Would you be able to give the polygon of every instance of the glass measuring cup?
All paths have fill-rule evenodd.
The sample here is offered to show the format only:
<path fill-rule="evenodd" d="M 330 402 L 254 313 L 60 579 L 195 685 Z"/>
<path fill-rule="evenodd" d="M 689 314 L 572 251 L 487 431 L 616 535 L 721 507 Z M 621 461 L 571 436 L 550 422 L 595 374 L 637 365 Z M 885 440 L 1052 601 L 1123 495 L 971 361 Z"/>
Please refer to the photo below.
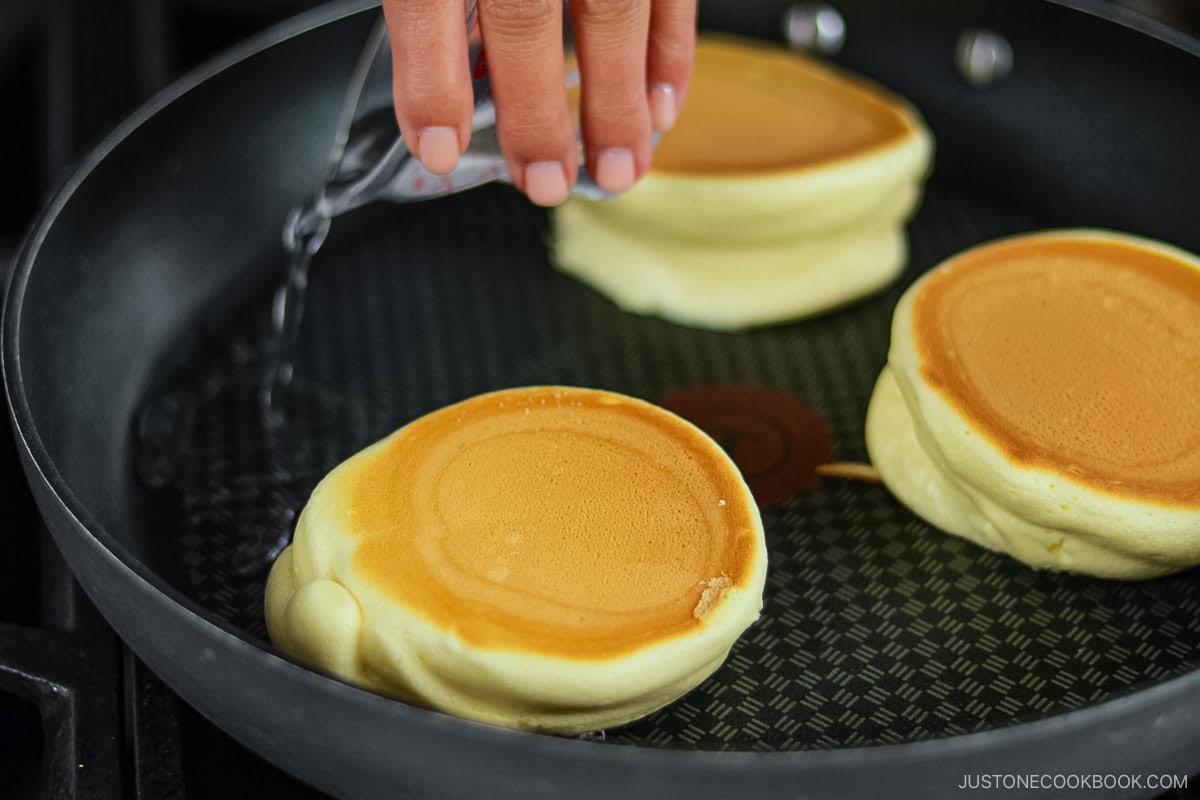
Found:
<path fill-rule="evenodd" d="M 442 196 L 494 181 L 507 181 L 509 177 L 497 136 L 496 117 L 476 13 L 476 0 L 466 0 L 469 54 L 474 100 L 471 143 L 453 171 L 446 175 L 434 175 L 426 170 L 401 139 L 393 113 L 391 82 L 391 53 L 386 30 L 381 19 L 370 36 L 346 96 L 331 157 L 331 176 L 315 200 L 313 211 L 322 217 L 329 218 L 374 201 L 412 202 Z M 581 168 L 573 193 L 599 199 L 608 197 Z M 569 54 L 572 43 L 568 26 L 564 25 L 564 51 Z M 567 86 L 578 83 L 579 73 L 573 70 L 567 75 Z"/>

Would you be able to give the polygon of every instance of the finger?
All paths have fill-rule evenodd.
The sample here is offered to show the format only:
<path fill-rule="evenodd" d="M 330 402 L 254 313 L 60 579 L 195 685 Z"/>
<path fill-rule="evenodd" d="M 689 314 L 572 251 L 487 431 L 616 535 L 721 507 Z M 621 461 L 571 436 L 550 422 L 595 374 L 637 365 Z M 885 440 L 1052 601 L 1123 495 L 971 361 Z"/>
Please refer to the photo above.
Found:
<path fill-rule="evenodd" d="M 462 0 L 382 0 L 393 56 L 393 92 L 397 119 L 406 145 L 432 173 L 445 174 L 454 169 L 470 138 L 473 100 L 468 65 L 465 12 Z"/>
<path fill-rule="evenodd" d="M 574 131 L 567 104 L 562 43 L 562 0 L 479 0 L 479 11 L 491 86 L 497 112 L 497 131 L 513 183 L 538 205 L 555 205 L 565 200 L 578 170 Z"/>
<path fill-rule="evenodd" d="M 673 126 L 687 92 L 694 63 L 696 40 L 696 0 L 653 0 L 652 5 L 648 43 L 647 72 L 649 104 L 653 129 L 660 132 L 668 130 Z"/>
<path fill-rule="evenodd" d="M 647 38 L 650 19 L 650 0 L 570 0 L 576 53 L 581 76 L 581 124 L 585 145 L 588 170 L 600 187 L 611 192 L 621 192 L 630 188 L 650 165 L 650 123 L 646 92 Z"/>

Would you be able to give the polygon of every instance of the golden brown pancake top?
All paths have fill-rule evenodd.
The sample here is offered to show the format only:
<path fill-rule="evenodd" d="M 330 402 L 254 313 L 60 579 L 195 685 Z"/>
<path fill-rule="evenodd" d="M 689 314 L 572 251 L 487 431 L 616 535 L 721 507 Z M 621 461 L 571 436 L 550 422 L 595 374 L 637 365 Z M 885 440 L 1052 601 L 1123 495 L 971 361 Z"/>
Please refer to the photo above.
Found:
<path fill-rule="evenodd" d="M 725 37 L 701 36 L 698 42 L 694 72 L 688 96 L 674 127 L 662 137 L 654 153 L 652 171 L 661 174 L 724 176 L 744 176 L 808 168 L 862 154 L 900 141 L 913 130 L 904 105 L 870 84 L 774 46 Z"/>
<path fill-rule="evenodd" d="M 972 425 L 1015 461 L 1069 477 L 1112 494 L 1173 505 L 1200 506 L 1200 271 L 1173 257 L 1123 241 L 1095 240 L 1066 233 L 1014 238 L 966 252 L 932 275 L 921 289 L 913 305 L 913 329 L 924 379 L 972 421 Z"/>
<path fill-rule="evenodd" d="M 355 570 L 391 598 L 475 646 L 588 658 L 616 655 L 696 629 L 729 586 L 743 585 L 753 570 L 756 536 L 753 513 L 737 477 L 710 439 L 663 409 L 608 392 L 560 387 L 536 387 L 482 395 L 422 417 L 374 451 L 338 472 L 335 493 L 345 499 L 346 525 L 360 541 L 353 562 Z"/>

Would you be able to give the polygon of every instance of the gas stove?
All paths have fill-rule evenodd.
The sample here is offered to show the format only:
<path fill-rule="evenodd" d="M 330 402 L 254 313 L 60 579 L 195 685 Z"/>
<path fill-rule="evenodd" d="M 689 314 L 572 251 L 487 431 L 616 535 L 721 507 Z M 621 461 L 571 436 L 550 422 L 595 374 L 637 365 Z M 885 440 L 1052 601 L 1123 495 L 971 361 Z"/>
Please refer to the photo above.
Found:
<path fill-rule="evenodd" d="M 268 797 L 313 798 L 326 797 L 252 755 L 184 704 L 126 649 L 77 585 L 41 523 L 20 468 L 9 424 L 0 425 L 0 477 L 5 510 L 5 547 L 0 562 L 0 797 L 21 800 L 198 799 L 242 796 L 250 786 Z M 0 276 L 5 284 L 22 234 L 40 205 L 67 175 L 73 162 L 137 105 L 179 73 L 252 32 L 317 3 L 307 0 L 266 0 L 227 4 L 216 0 L 115 0 L 103 3 L 40 3 L 35 0 L 6 0 L 0 4 L 0 104 L 5 110 L 0 140 Z"/>
<path fill-rule="evenodd" d="M 251 754 L 183 703 L 123 645 L 79 587 L 40 521 L 22 475 L 8 425 L 0 438 L 0 477 L 5 485 L 6 542 L 4 559 L 0 559 L 0 796 L 12 800 L 174 800 L 237 797 L 252 787 L 264 797 L 287 797 L 301 800 L 326 797 Z M 0 262 L 6 275 L 11 261 L 11 250 L 0 250 Z"/>

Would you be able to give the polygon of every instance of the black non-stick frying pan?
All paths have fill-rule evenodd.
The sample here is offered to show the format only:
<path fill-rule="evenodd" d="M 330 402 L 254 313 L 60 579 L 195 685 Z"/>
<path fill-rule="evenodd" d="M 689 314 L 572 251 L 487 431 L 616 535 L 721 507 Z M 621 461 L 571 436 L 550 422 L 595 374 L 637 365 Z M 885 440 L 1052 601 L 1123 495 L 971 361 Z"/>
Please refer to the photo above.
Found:
<path fill-rule="evenodd" d="M 764 613 L 716 675 L 683 700 L 635 724 L 581 740 L 510 732 L 408 706 L 311 671 L 273 651 L 264 635 L 261 605 L 267 555 L 318 478 L 343 457 L 422 412 L 497 386 L 551 382 L 603 386 L 653 399 L 695 385 L 753 386 L 793 395 L 829 423 L 837 459 L 865 459 L 861 424 L 872 381 L 885 360 L 891 310 L 904 284 L 952 252 L 998 235 L 1055 225 L 1110 226 L 1200 249 L 1200 44 L 1097 3 L 840 0 L 847 38 L 837 61 L 905 94 L 924 112 L 939 141 L 935 175 L 911 230 L 911 268 L 895 289 L 821 319 L 738 334 L 702 332 L 627 314 L 546 265 L 546 217 L 504 186 L 420 205 L 371 207 L 339 220 L 316 262 L 285 427 L 264 426 L 256 391 L 266 353 L 270 291 L 283 266 L 278 234 L 287 211 L 321 180 L 342 94 L 375 14 L 358 0 L 326 7 L 271 32 L 172 87 L 113 134 L 85 163 L 31 231 L 10 284 L 4 316 L 4 372 L 22 457 L 42 513 L 82 584 L 125 641 L 188 702 L 251 748 L 317 787 L 346 798 L 939 797 L 957 795 L 967 776 L 989 775 L 1112 776 L 1137 797 L 1160 792 L 1148 775 L 1183 775 L 1200 770 L 1200 576 L 1194 571 L 1146 583 L 1113 583 L 1033 571 L 926 527 L 876 486 L 829 480 L 763 509 L 772 560 Z M 1012 74 L 981 88 L 965 80 L 954 64 L 960 36 L 976 28 L 1003 35 L 1015 54 Z M 777 39 L 783 2 L 702 4 L 701 25 Z M 1053 796 L 1055 784 L 1025 780 L 1005 796 Z M 746 425 L 784 436 L 789 423 L 766 415 Z"/>

